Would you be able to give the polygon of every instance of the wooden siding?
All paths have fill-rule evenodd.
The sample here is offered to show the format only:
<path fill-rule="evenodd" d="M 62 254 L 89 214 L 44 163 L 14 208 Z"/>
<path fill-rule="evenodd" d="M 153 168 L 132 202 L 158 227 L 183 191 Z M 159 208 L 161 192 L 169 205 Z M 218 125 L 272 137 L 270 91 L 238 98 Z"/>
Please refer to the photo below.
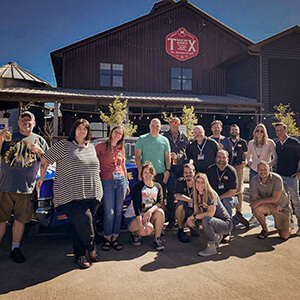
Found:
<path fill-rule="evenodd" d="M 104 89 L 122 91 L 173 93 L 186 93 L 208 95 L 222 95 L 226 94 L 225 71 L 217 68 L 216 66 L 230 57 L 246 50 L 248 45 L 227 31 L 211 22 L 207 16 L 200 14 L 185 6 L 181 6 L 154 16 L 144 21 L 122 29 L 116 32 L 70 50 L 63 54 L 63 72 L 62 87 L 71 88 Z M 184 62 L 179 61 L 165 53 L 165 36 L 183 26 L 190 32 L 199 38 L 199 55 Z M 106 63 L 120 63 L 124 65 L 124 71 L 123 88 L 101 87 L 100 82 L 99 66 L 101 62 Z M 192 91 L 183 92 L 171 90 L 171 81 L 170 77 L 171 67 L 193 68 L 193 87 Z"/>
<path fill-rule="evenodd" d="M 245 60 L 235 65 L 233 65 L 226 69 L 226 87 L 227 93 L 257 99 L 259 99 L 259 61 L 258 57 L 251 56 Z"/>

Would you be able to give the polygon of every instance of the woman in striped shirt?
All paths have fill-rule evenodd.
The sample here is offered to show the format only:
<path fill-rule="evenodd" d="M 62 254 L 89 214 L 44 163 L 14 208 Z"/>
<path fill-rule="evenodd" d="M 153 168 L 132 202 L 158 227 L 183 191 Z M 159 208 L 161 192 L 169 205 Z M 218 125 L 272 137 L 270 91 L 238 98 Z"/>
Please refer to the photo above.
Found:
<path fill-rule="evenodd" d="M 102 250 L 109 251 L 111 246 L 118 251 L 122 250 L 123 246 L 118 240 L 123 212 L 123 205 L 125 197 L 129 192 L 129 186 L 127 177 L 127 173 L 125 165 L 124 132 L 123 127 L 118 125 L 113 128 L 110 133 L 108 138 L 105 142 L 101 142 L 96 145 L 96 150 L 100 165 L 100 175 L 102 182 L 104 193 L 103 198 L 104 218 L 103 222 L 104 230 L 104 236 L 106 240 L 102 246 Z"/>
<path fill-rule="evenodd" d="M 88 268 L 90 265 L 85 256 L 86 249 L 92 262 L 99 262 L 99 257 L 94 240 L 93 217 L 97 210 L 103 194 L 101 182 L 99 176 L 99 164 L 94 146 L 90 143 L 91 131 L 89 122 L 84 119 L 79 119 L 74 122 L 67 140 L 62 140 L 56 143 L 47 151 L 42 155 L 41 172 L 41 176 L 37 182 L 37 189 L 39 189 L 44 179 L 48 165 L 56 162 L 56 169 L 53 187 L 54 197 L 53 201 L 56 208 L 66 214 L 74 229 L 73 242 L 75 261 L 81 268 Z"/>

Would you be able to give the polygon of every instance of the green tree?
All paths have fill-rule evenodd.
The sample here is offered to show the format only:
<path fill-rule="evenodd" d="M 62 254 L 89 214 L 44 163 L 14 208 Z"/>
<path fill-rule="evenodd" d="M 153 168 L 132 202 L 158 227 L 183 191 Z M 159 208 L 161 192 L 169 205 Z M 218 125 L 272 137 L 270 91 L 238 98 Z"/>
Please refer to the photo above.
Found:
<path fill-rule="evenodd" d="M 195 126 L 198 122 L 198 120 L 194 112 L 194 107 L 192 106 L 189 108 L 186 107 L 186 105 L 184 105 L 183 110 L 183 114 L 181 118 L 182 122 L 183 123 L 181 124 L 186 126 L 186 134 L 189 139 L 192 139 L 193 137 L 193 132 L 194 124 Z"/>
<path fill-rule="evenodd" d="M 171 113 L 169 116 L 169 118 L 166 112 L 162 112 L 163 118 L 163 120 L 169 124 L 172 118 L 173 118 L 173 114 Z"/>
<path fill-rule="evenodd" d="M 276 112 L 274 114 L 276 119 L 280 122 L 282 122 L 286 124 L 287 126 L 287 133 L 290 135 L 299 135 L 300 133 L 300 131 L 296 124 L 295 115 L 290 106 L 290 103 L 286 105 L 285 105 L 281 103 L 277 106 L 276 104 L 274 107 L 274 108 Z M 272 125 L 276 124 L 276 122 L 274 123 L 272 123 Z"/>
<path fill-rule="evenodd" d="M 134 124 L 130 121 L 126 122 L 127 109 L 128 99 L 123 102 L 119 99 L 122 95 L 121 93 L 120 96 L 116 96 L 115 100 L 110 104 L 109 105 L 110 116 L 105 115 L 101 110 L 100 113 L 100 117 L 103 122 L 109 126 L 122 125 L 124 129 L 125 135 L 125 137 L 130 136 L 134 133 L 135 133 L 137 129 L 137 125 L 132 125 Z"/>

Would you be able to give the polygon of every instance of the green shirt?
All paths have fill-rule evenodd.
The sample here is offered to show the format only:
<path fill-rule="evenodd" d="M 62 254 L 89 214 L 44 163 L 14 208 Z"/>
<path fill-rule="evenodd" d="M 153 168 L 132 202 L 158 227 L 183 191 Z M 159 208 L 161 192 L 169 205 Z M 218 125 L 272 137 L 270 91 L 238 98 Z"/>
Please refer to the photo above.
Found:
<path fill-rule="evenodd" d="M 150 161 L 153 164 L 155 171 L 157 174 L 165 172 L 166 169 L 165 164 L 165 152 L 170 152 L 170 145 L 168 139 L 160 134 L 156 137 L 151 136 L 150 133 L 139 136 L 135 146 L 135 150 L 142 150 L 142 166 L 146 161 Z"/>

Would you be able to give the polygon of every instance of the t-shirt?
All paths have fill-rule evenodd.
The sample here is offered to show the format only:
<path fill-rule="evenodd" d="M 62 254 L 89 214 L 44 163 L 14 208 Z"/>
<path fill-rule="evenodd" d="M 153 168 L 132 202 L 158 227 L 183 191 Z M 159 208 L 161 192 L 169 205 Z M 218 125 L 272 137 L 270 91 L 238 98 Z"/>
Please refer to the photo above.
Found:
<path fill-rule="evenodd" d="M 204 201 L 202 196 L 198 195 L 198 206 L 200 213 L 207 212 L 209 206 L 214 205 L 216 206 L 216 210 L 214 216 L 216 218 L 226 221 L 230 221 L 231 219 L 230 215 L 229 214 L 224 206 L 221 201 L 217 193 L 214 190 L 214 198 L 212 199 L 209 198 L 206 204 Z"/>
<path fill-rule="evenodd" d="M 101 200 L 103 193 L 99 173 L 99 163 L 94 146 L 89 142 L 86 147 L 81 147 L 74 142 L 72 142 L 65 140 L 61 140 L 52 146 L 42 157 L 50 164 L 56 163 L 56 169 L 53 187 L 54 197 L 53 202 L 56 207 L 65 204 L 74 200 L 93 199 Z"/>
<path fill-rule="evenodd" d="M 208 169 L 206 173 L 208 177 L 210 184 L 212 187 L 218 194 L 220 196 L 225 193 L 231 189 L 236 189 L 237 185 L 237 178 L 236 171 L 232 166 L 228 165 L 226 167 L 223 172 L 218 168 L 216 164 L 215 164 L 208 168 Z"/>
<path fill-rule="evenodd" d="M 132 201 L 124 215 L 127 218 L 137 216 L 145 212 L 155 205 L 162 208 L 163 198 L 163 191 L 161 186 L 158 182 L 154 182 L 152 187 L 145 185 L 143 181 L 139 181 L 133 186 L 132 193 Z"/>
<path fill-rule="evenodd" d="M 266 184 L 263 184 L 260 179 L 259 175 L 256 175 L 256 176 L 252 178 L 250 186 L 250 195 L 255 194 L 262 198 L 272 197 L 274 191 L 282 191 L 278 204 L 279 205 L 283 208 L 285 208 L 289 207 L 289 202 L 288 197 L 284 188 L 283 182 L 281 176 L 275 173 L 271 172 L 268 180 Z"/>
<path fill-rule="evenodd" d="M 196 170 L 196 172 L 200 172 L 205 173 L 208 167 L 213 164 L 215 163 L 215 159 L 217 152 L 219 149 L 218 144 L 213 140 L 209 138 L 205 137 L 201 145 L 200 145 L 195 141 L 187 147 L 187 156 L 188 160 L 192 159 Z"/>
<path fill-rule="evenodd" d="M 170 152 L 170 145 L 168 139 L 160 134 L 156 137 L 151 136 L 150 133 L 139 136 L 135 146 L 135 150 L 142 150 L 142 166 L 146 161 L 150 161 L 153 165 L 157 175 L 166 171 L 165 162 L 165 152 Z"/>
<path fill-rule="evenodd" d="M 282 176 L 286 176 L 289 177 L 296 173 L 299 169 L 300 151 L 300 142 L 296 139 L 292 137 L 288 137 L 286 141 L 282 144 L 279 139 L 276 143 L 276 151 L 278 158 L 277 163 L 277 167 L 276 172 Z"/>
<path fill-rule="evenodd" d="M 179 194 L 184 195 L 188 197 L 193 199 L 193 187 L 189 188 L 185 179 L 183 178 L 179 178 L 177 181 L 176 185 L 176 189 L 175 194 Z M 193 207 L 193 203 L 187 203 L 188 207 Z"/>
<path fill-rule="evenodd" d="M 27 136 L 25 136 L 18 132 L 13 134 L 11 142 L 4 141 L 2 145 L 1 154 L 1 168 L 0 187 L 0 191 L 8 192 L 29 194 L 33 193 L 35 187 L 36 177 L 40 164 L 39 158 L 37 154 L 33 153 L 30 149 L 37 139 L 38 144 L 44 151 L 48 149 L 48 146 L 44 138 L 34 133 Z"/>
<path fill-rule="evenodd" d="M 233 141 L 230 137 L 229 139 L 232 145 L 232 160 L 230 164 L 233 166 L 238 165 L 240 165 L 242 161 L 245 161 L 246 159 L 244 152 L 247 152 L 248 150 L 247 144 L 245 140 L 240 138 L 235 141 Z"/>
<path fill-rule="evenodd" d="M 109 152 L 106 151 L 106 143 L 100 142 L 95 147 L 100 164 L 100 175 L 101 179 L 106 180 L 112 180 L 113 178 L 113 172 L 119 172 L 120 176 L 124 176 L 124 171 L 122 166 L 124 166 L 125 159 L 120 148 L 116 147 L 111 147 L 111 151 Z"/>

